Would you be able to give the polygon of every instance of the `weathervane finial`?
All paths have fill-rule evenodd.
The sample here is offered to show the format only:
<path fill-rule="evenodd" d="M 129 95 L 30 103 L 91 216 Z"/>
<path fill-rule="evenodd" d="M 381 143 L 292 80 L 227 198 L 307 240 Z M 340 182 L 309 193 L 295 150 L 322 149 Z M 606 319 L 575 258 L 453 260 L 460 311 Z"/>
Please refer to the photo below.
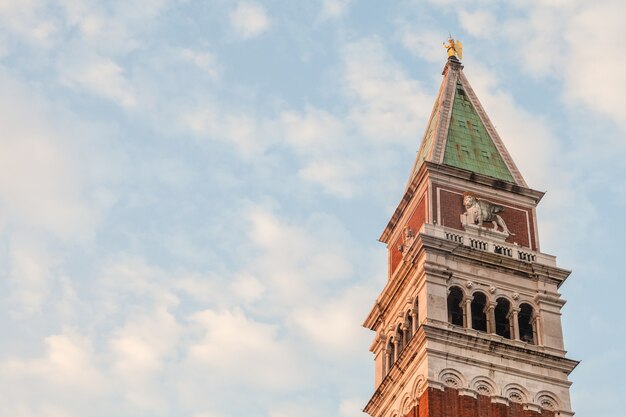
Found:
<path fill-rule="evenodd" d="M 457 56 L 459 60 L 462 60 L 462 54 L 463 46 L 461 42 L 457 39 L 456 41 L 453 39 L 451 35 L 450 35 L 447 43 L 443 43 L 443 45 L 447 50 L 448 56 L 449 58 Z"/>

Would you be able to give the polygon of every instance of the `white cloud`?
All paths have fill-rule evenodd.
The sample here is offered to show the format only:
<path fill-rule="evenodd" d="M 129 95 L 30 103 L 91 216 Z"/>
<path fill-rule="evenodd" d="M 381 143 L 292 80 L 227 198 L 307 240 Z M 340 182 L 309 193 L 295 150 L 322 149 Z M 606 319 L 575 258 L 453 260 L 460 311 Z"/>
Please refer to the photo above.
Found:
<path fill-rule="evenodd" d="M 604 0 L 596 2 L 568 1 L 557 0 L 555 1 L 537 1 L 518 4 L 520 11 L 515 18 L 496 23 L 497 30 L 506 36 L 511 47 L 507 51 L 517 58 L 525 71 L 535 76 L 564 80 L 563 101 L 569 106 L 581 104 L 592 110 L 613 120 L 622 130 L 626 129 L 626 120 L 623 116 L 620 105 L 626 89 L 618 80 L 620 76 L 619 68 L 626 64 L 626 58 L 619 51 L 626 49 L 626 31 L 620 17 L 626 13 L 626 4 L 616 0 Z M 469 31 L 474 33 L 469 25 L 470 17 L 466 12 L 460 11 L 459 18 Z"/>
<path fill-rule="evenodd" d="M 300 225 L 296 225 L 282 221 L 271 212 L 261 207 L 255 207 L 248 212 L 247 218 L 250 223 L 249 238 L 259 252 L 259 256 L 247 268 L 254 272 L 263 285 L 268 287 L 267 294 L 280 304 L 275 307 L 285 307 L 295 303 L 306 305 L 314 300 L 311 295 L 319 288 L 331 282 L 339 282 L 349 277 L 352 272 L 352 266 L 348 260 L 348 253 L 342 243 L 345 239 L 339 226 L 334 219 L 323 216 L 310 219 Z"/>
<path fill-rule="evenodd" d="M 11 302 L 16 304 L 16 308 L 20 311 L 28 313 L 40 312 L 43 302 L 48 298 L 51 285 L 52 277 L 51 278 L 53 261 L 47 250 L 41 247 L 41 245 L 31 239 L 27 240 L 21 239 L 14 239 L 11 245 L 9 254 L 10 270 L 9 274 L 13 289 L 13 295 L 11 298 Z"/>
<path fill-rule="evenodd" d="M 334 115 L 324 110 L 308 106 L 305 110 L 301 112 L 290 110 L 282 112 L 279 116 L 280 127 L 284 130 L 284 139 L 298 152 L 305 155 L 316 153 L 322 154 L 336 150 L 338 142 L 344 140 L 347 135 L 344 121 L 339 119 Z"/>
<path fill-rule="evenodd" d="M 348 94 L 354 98 L 355 104 L 351 112 L 352 122 L 371 140 L 409 144 L 415 144 L 420 127 L 428 116 L 433 99 L 425 93 L 417 81 L 410 78 L 388 53 L 379 38 L 370 38 L 349 44 L 344 48 L 345 86 Z"/>
<path fill-rule="evenodd" d="M 298 175 L 305 180 L 321 185 L 327 192 L 342 198 L 349 198 L 354 196 L 356 192 L 354 184 L 357 179 L 363 174 L 363 167 L 359 162 L 348 159 L 335 157 L 327 160 L 313 160 L 298 171 Z"/>
<path fill-rule="evenodd" d="M 566 75 L 565 98 L 581 102 L 598 112 L 608 116 L 618 124 L 622 130 L 626 130 L 626 120 L 622 108 L 623 99 L 626 95 L 626 86 L 621 81 L 621 69 L 626 63 L 626 56 L 620 52 L 626 50 L 626 29 L 623 24 L 622 16 L 626 13 L 626 4 L 620 1 L 607 1 L 595 3 L 585 3 L 584 7 L 572 16 L 565 34 L 567 57 L 563 67 Z"/>
<path fill-rule="evenodd" d="M 301 308 L 296 308 L 291 319 L 294 323 L 294 327 L 306 335 L 308 339 L 318 347 L 321 354 L 331 356 L 361 353 L 363 347 L 371 341 L 371 336 L 359 324 L 367 314 L 367 310 L 371 305 L 371 300 L 375 299 L 376 295 L 374 289 L 355 286 L 348 289 L 338 297 L 328 300 L 324 300 L 320 303 L 312 306 Z"/>
<path fill-rule="evenodd" d="M 334 19 L 340 17 L 344 15 L 348 12 L 349 7 L 353 0 L 322 0 L 322 9 L 320 13 L 320 19 Z"/>
<path fill-rule="evenodd" d="M 142 46 L 142 34 L 154 26 L 158 17 L 168 4 L 170 0 L 129 0 L 125 1 L 115 0 L 106 3 L 88 2 L 77 0 L 62 0 L 54 4 L 61 7 L 65 27 L 68 31 L 67 35 L 75 42 L 68 43 L 70 50 L 86 48 L 109 58 L 130 52 Z"/>
<path fill-rule="evenodd" d="M 443 61 L 446 53 L 443 44 L 442 34 L 436 31 L 423 28 L 410 26 L 407 23 L 399 32 L 398 36 L 403 44 L 410 52 L 423 59 L 429 62 L 439 63 Z"/>
<path fill-rule="evenodd" d="M 206 51 L 202 52 L 186 48 L 181 50 L 181 57 L 186 61 L 192 63 L 202 70 L 206 72 L 213 80 L 217 80 L 219 77 L 219 67 L 215 55 L 210 52 Z"/>
<path fill-rule="evenodd" d="M 235 9 L 229 15 L 231 25 L 237 34 L 241 37 L 245 39 L 253 38 L 260 35 L 270 27 L 270 22 L 265 9 L 260 3 L 243 1 L 238 3 Z"/>
<path fill-rule="evenodd" d="M 19 81 L 0 70 L 0 88 L 4 93 L 0 98 L 0 129 L 3 133 L 0 142 L 0 164 L 3 168 L 3 173 L 0 177 L 0 225 L 9 223 L 31 231 L 45 231 L 56 237 L 67 239 L 85 238 L 92 234 L 99 220 L 101 210 L 111 203 L 104 197 L 105 191 L 102 182 L 108 174 L 100 170 L 102 163 L 107 157 L 105 153 L 97 155 L 84 153 L 87 142 L 92 149 L 100 149 L 100 145 L 94 142 L 98 136 L 61 106 L 42 100 Z"/>
<path fill-rule="evenodd" d="M 87 53 L 82 56 L 75 56 L 70 58 L 62 63 L 61 78 L 63 82 L 72 87 L 85 90 L 97 96 L 111 101 L 124 108 L 129 109 L 136 107 L 137 103 L 137 98 L 132 85 L 127 77 L 126 70 L 111 59 Z"/>
<path fill-rule="evenodd" d="M 340 413 L 341 417 L 363 417 L 363 413 L 362 409 L 364 404 L 366 403 L 364 399 L 343 399 L 340 404 Z"/>
<path fill-rule="evenodd" d="M 109 343 L 114 359 L 113 370 L 124 379 L 133 379 L 138 377 L 149 376 L 163 369 L 165 359 L 172 354 L 177 342 L 180 332 L 180 328 L 174 317 L 166 310 L 162 308 L 128 317 L 126 321 L 122 327 L 114 331 Z"/>
<path fill-rule="evenodd" d="M 50 48 L 58 41 L 59 35 L 59 23 L 54 16 L 46 12 L 45 2 L 33 0 L 26 0 L 17 2 L 8 0 L 10 1 L 0 1 L 0 21 L 2 24 L 2 31 L 6 31 L 13 35 L 17 36 L 31 46 L 46 48 Z"/>
<path fill-rule="evenodd" d="M 494 14 L 489 11 L 483 10 L 477 10 L 472 12 L 468 11 L 462 10 L 459 13 L 459 19 L 463 28 L 472 35 L 478 37 L 488 37 L 497 32 L 497 20 Z"/>
<path fill-rule="evenodd" d="M 158 412 L 166 407 L 167 403 L 162 394 L 162 384 L 159 380 L 164 374 L 169 363 L 174 359 L 180 336 L 183 330 L 172 314 L 162 307 L 158 307 L 154 310 L 148 310 L 128 316 L 123 326 L 113 331 L 108 343 L 111 354 L 110 355 L 112 378 L 123 392 L 129 403 L 141 409 L 153 412 Z"/>
<path fill-rule="evenodd" d="M 247 112 L 225 109 L 214 103 L 206 103 L 198 108 L 184 112 L 178 116 L 180 125 L 190 130 L 197 138 L 204 140 L 218 140 L 232 143 L 242 156 L 249 158 L 262 154 L 273 141 L 272 135 L 267 133 L 272 132 L 271 121 L 258 119 Z"/>
<path fill-rule="evenodd" d="M 233 282 L 231 286 L 234 293 L 242 299 L 247 302 L 251 302 L 260 299 L 265 291 L 265 286 L 255 277 L 251 275 L 247 274 L 242 275 L 237 277 Z"/>
<path fill-rule="evenodd" d="M 0 389 L 5 400 L 0 401 L 0 414 L 21 417 L 40 415 L 78 416 L 83 411 L 87 410 L 86 406 L 90 403 L 93 408 L 94 401 L 110 393 L 109 387 L 105 377 L 97 368 L 97 359 L 91 341 L 75 330 L 66 328 L 62 333 L 45 337 L 45 354 L 39 358 L 27 359 L 6 359 L 0 362 Z"/>
<path fill-rule="evenodd" d="M 305 381 L 304 375 L 300 372 L 294 352 L 286 340 L 280 338 L 277 326 L 255 321 L 247 317 L 240 311 L 218 311 L 206 310 L 194 314 L 191 318 L 196 327 L 196 331 L 202 334 L 201 338 L 190 346 L 187 361 L 192 368 L 199 370 L 215 384 L 218 380 L 223 389 L 232 384 L 239 386 L 252 386 L 260 389 L 281 390 L 293 389 Z"/>

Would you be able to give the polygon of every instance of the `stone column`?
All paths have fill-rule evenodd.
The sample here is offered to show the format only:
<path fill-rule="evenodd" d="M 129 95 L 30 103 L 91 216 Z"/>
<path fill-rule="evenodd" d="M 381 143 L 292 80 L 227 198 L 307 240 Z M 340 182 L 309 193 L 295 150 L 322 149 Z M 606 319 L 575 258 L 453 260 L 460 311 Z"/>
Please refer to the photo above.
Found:
<path fill-rule="evenodd" d="M 400 341 L 398 336 L 397 334 L 393 336 L 394 350 L 394 362 L 397 361 L 398 358 L 400 353 Z"/>
<path fill-rule="evenodd" d="M 516 340 L 520 340 L 519 328 L 519 324 L 518 317 L 519 309 L 515 308 L 512 308 L 508 316 L 510 324 L 512 335 L 512 339 Z"/>
<path fill-rule="evenodd" d="M 405 347 L 408 343 L 410 339 L 409 330 L 407 325 L 405 324 L 407 323 L 403 323 L 401 327 L 401 328 L 403 332 L 403 336 L 404 340 L 402 342 L 403 347 Z"/>
<path fill-rule="evenodd" d="M 487 333 L 490 333 L 495 334 L 496 332 L 496 328 L 495 311 L 496 303 L 494 302 L 488 302 L 486 307 L 485 308 L 485 313 L 487 317 Z"/>
<path fill-rule="evenodd" d="M 418 318 L 417 307 L 414 307 L 411 312 L 412 321 L 412 325 L 413 329 L 412 330 L 412 334 L 415 335 L 417 331 L 419 325 L 418 322 Z"/>
<path fill-rule="evenodd" d="M 383 379 L 387 374 L 390 368 L 390 354 L 387 348 L 383 349 L 384 355 L 383 365 L 382 372 Z"/>
<path fill-rule="evenodd" d="M 467 297 L 466 296 L 463 310 L 465 321 L 465 327 L 471 329 L 472 327 L 472 317 L 471 304 L 473 300 L 473 297 Z"/>
<path fill-rule="evenodd" d="M 539 315 L 535 312 L 532 319 L 533 331 L 533 335 L 534 341 L 536 345 L 543 345 L 543 339 L 541 329 L 541 321 Z"/>

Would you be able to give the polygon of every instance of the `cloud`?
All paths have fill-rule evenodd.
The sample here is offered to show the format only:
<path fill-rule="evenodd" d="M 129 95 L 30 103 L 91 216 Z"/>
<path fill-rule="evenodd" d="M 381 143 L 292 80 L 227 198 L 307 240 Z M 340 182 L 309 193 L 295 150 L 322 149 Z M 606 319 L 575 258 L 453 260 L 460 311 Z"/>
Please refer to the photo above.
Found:
<path fill-rule="evenodd" d="M 344 15 L 348 12 L 349 7 L 353 0 L 322 0 L 322 8 L 320 14 L 320 19 L 324 20 L 327 19 L 335 19 L 340 17 Z"/>
<path fill-rule="evenodd" d="M 472 12 L 464 10 L 460 10 L 459 13 L 459 19 L 462 27 L 473 36 L 480 37 L 488 37 L 492 35 L 497 27 L 497 21 L 495 15 L 489 11 L 483 10 L 477 10 Z"/>
<path fill-rule="evenodd" d="M 259 322 L 248 318 L 240 311 L 220 311 L 206 310 L 193 314 L 191 319 L 202 336 L 190 346 L 187 360 L 190 366 L 206 375 L 205 379 L 210 379 L 213 386 L 219 380 L 223 390 L 225 386 L 246 386 L 264 390 L 289 390 L 302 384 L 305 379 L 298 367 L 297 361 L 293 351 L 286 340 L 279 338 L 278 326 Z"/>
<path fill-rule="evenodd" d="M 249 269 L 255 272 L 262 284 L 271 287 L 272 291 L 270 295 L 278 301 L 290 305 L 297 299 L 314 301 L 309 297 L 316 287 L 320 287 L 330 282 L 340 281 L 349 277 L 352 272 L 352 266 L 347 260 L 346 248 L 341 243 L 345 238 L 336 220 L 323 215 L 314 217 L 299 225 L 284 222 L 273 213 L 261 207 L 252 207 L 246 216 L 250 225 L 249 238 L 260 255 L 249 265 Z"/>
<path fill-rule="evenodd" d="M 60 23 L 55 16 L 47 12 L 44 2 L 26 0 L 18 2 L 4 1 L 0 2 L 0 22 L 2 22 L 2 28 L 1 33 L 5 31 L 12 35 L 16 35 L 24 42 L 28 45 L 46 49 L 55 45 L 60 36 Z"/>
<path fill-rule="evenodd" d="M 620 17 L 626 13 L 626 4 L 618 1 L 607 1 L 595 3 L 586 3 L 582 8 L 572 15 L 565 32 L 566 48 L 566 60 L 563 67 L 566 81 L 565 98 L 583 103 L 599 113 L 610 117 L 622 130 L 626 130 L 626 119 L 621 108 L 621 104 L 626 93 L 626 87 L 620 82 L 621 74 L 619 68 L 626 64 L 626 57 L 618 51 L 626 50 L 626 31 Z"/>
<path fill-rule="evenodd" d="M 344 81 L 347 94 L 355 101 L 350 116 L 353 123 L 371 140 L 388 142 L 415 143 L 418 133 L 432 106 L 432 97 L 424 92 L 419 83 L 408 76 L 386 51 L 380 39 L 373 37 L 348 44 L 343 51 L 343 59 L 345 68 Z"/>
<path fill-rule="evenodd" d="M 122 107 L 127 109 L 131 109 L 137 106 L 137 98 L 132 84 L 127 77 L 126 70 L 111 59 L 100 56 L 87 53 L 83 56 L 77 56 L 71 57 L 62 64 L 63 69 L 61 73 L 62 82 L 76 89 L 83 89 L 101 98 L 109 100 Z"/>
<path fill-rule="evenodd" d="M 359 325 L 368 312 L 371 302 L 376 296 L 376 292 L 371 288 L 353 286 L 348 288 L 337 297 L 321 301 L 321 303 L 308 307 L 296 308 L 291 319 L 295 327 L 305 335 L 307 339 L 317 347 L 320 355 L 335 358 L 339 355 L 358 355 L 371 339 L 370 335 Z"/>
<path fill-rule="evenodd" d="M 9 256 L 9 280 L 12 285 L 12 294 L 11 301 L 20 312 L 31 313 L 40 312 L 43 304 L 49 295 L 52 282 L 52 269 L 54 262 L 46 248 L 32 239 L 27 240 L 21 239 L 14 239 L 11 245 Z"/>
<path fill-rule="evenodd" d="M 324 161 L 316 160 L 309 163 L 298 171 L 298 175 L 303 179 L 322 186 L 325 191 L 336 196 L 347 199 L 353 197 L 356 193 L 354 183 L 363 173 L 363 168 L 358 162 L 348 159 L 332 158 L 334 159 Z"/>
<path fill-rule="evenodd" d="M 443 43 L 442 36 L 439 32 L 421 27 L 415 27 L 412 25 L 404 24 L 399 30 L 397 36 L 404 47 L 417 56 L 429 62 L 440 63 L 445 55 L 445 51 L 443 47 Z"/>
<path fill-rule="evenodd" d="M 229 18 L 232 27 L 239 36 L 244 39 L 250 39 L 258 36 L 267 30 L 270 26 L 270 21 L 267 15 L 265 8 L 261 5 L 255 2 L 239 2 L 234 10 L 230 14 Z"/>
<path fill-rule="evenodd" d="M 84 239 L 92 235 L 99 222 L 101 213 L 111 202 L 111 196 L 107 189 L 110 173 L 101 169 L 110 154 L 103 150 L 100 154 L 86 153 L 87 143 L 92 150 L 102 148 L 98 140 L 99 134 L 60 105 L 47 102 L 16 79 L 0 69 L 0 88 L 4 93 L 0 99 L 0 129 L 3 133 L 0 143 L 0 163 L 3 168 L 3 174 L 0 178 L 0 224 L 18 226 L 21 230 L 49 232 L 54 238 L 69 239 Z M 109 169 L 116 164 L 108 164 Z"/>
<path fill-rule="evenodd" d="M 183 111 L 178 115 L 178 119 L 183 128 L 189 129 L 198 139 L 212 141 L 216 140 L 231 143 L 236 148 L 240 155 L 247 159 L 262 155 L 275 139 L 271 133 L 273 129 L 271 119 L 260 120 L 254 115 L 247 112 L 223 107 L 211 102 L 205 102 L 204 104 L 194 109 Z"/>
<path fill-rule="evenodd" d="M 1 391 L 0 414 L 21 417 L 27 417 L 39 415 L 54 416 L 78 416 L 95 405 L 99 405 L 99 400 L 110 393 L 110 387 L 104 376 L 97 368 L 98 361 L 91 341 L 74 329 L 66 328 L 60 333 L 45 337 L 45 354 L 38 358 L 28 359 L 5 358 L 0 364 L 0 385 Z"/>
<path fill-rule="evenodd" d="M 216 57 L 213 53 L 205 51 L 203 52 L 193 50 L 191 49 L 185 48 L 180 51 L 182 59 L 188 62 L 192 63 L 200 69 L 206 72 L 213 80 L 218 80 L 220 72 Z"/>

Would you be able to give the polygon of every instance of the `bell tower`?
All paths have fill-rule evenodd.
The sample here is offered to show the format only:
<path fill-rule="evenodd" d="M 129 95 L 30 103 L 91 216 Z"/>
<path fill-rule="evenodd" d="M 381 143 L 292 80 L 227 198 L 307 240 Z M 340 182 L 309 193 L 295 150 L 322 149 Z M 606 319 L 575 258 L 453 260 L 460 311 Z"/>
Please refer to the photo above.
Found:
<path fill-rule="evenodd" d="M 376 333 L 370 349 L 374 355 L 375 373 L 375 391 L 364 410 L 373 417 L 533 417 L 572 416 L 568 376 L 579 362 L 567 358 L 564 348 L 560 312 L 565 302 L 557 291 L 571 272 L 557 266 L 555 257 L 540 251 L 535 208 L 545 193 L 529 189 L 464 74 L 462 65 L 448 43 L 448 60 L 443 71 L 443 80 L 403 197 L 380 238 L 388 247 L 388 280 L 363 325 Z"/>

